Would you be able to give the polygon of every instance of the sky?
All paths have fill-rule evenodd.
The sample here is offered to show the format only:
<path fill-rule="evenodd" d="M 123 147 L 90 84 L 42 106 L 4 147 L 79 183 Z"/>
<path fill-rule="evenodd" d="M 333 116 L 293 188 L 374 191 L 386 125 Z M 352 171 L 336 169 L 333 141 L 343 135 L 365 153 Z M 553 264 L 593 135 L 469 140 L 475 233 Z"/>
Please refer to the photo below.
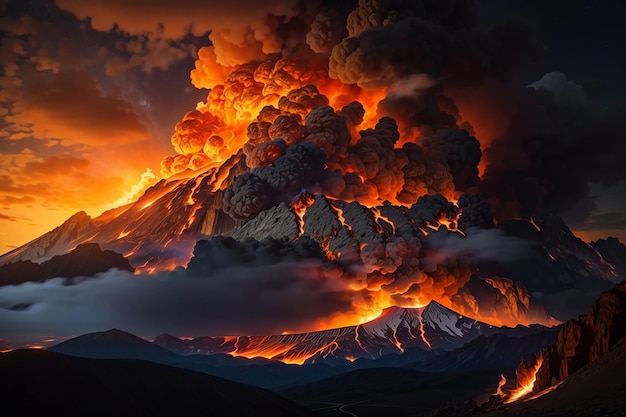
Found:
<path fill-rule="evenodd" d="M 191 0 L 168 1 L 0 0 L 0 159 L 0 254 L 11 250 L 56 227 L 73 214 L 84 209 L 92 217 L 132 199 L 160 178 L 160 163 L 164 156 L 176 154 L 170 141 L 176 122 L 206 97 L 207 89 L 196 87 L 189 76 L 201 48 L 211 42 L 230 53 L 217 57 L 226 66 L 241 63 L 237 55 L 262 57 L 275 46 L 275 39 L 267 33 L 272 28 L 258 18 L 268 13 L 278 16 L 295 16 L 296 1 L 277 0 L 262 2 L 239 0 L 223 3 Z M 621 1 L 487 1 L 479 3 L 481 19 L 486 25 L 512 15 L 528 18 L 544 50 L 544 59 L 520 69 L 510 82 L 523 87 L 554 71 L 566 75 L 566 86 L 578 85 L 601 112 L 623 114 L 626 83 L 622 71 L 626 66 L 625 25 L 626 6 Z M 626 242 L 626 182 L 623 175 L 590 175 L 571 183 L 587 187 L 579 199 L 561 207 L 566 223 L 582 238 L 590 240 L 613 235 Z M 252 49 L 238 48 L 239 38 L 251 34 L 261 40 Z M 565 167 L 575 178 L 577 170 L 587 169 L 585 164 Z M 486 106 L 484 113 L 497 115 L 497 108 Z M 244 21 L 251 32 L 238 31 Z M 464 107 L 472 107 L 478 93 Z"/>

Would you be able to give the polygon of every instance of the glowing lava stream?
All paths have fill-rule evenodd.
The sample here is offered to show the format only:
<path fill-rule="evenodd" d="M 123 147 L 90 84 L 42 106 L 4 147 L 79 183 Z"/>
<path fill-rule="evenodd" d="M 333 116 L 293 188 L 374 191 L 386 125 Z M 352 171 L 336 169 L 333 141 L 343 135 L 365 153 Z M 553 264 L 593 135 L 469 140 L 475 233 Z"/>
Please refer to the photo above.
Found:
<path fill-rule="evenodd" d="M 518 375 L 517 388 L 512 391 L 509 395 L 509 397 L 504 403 L 507 404 L 514 402 L 524 397 L 532 392 L 536 378 L 537 373 L 543 362 L 543 357 L 539 356 L 536 362 L 533 367 L 526 370 L 530 373 L 526 375 Z"/>
<path fill-rule="evenodd" d="M 236 337 L 234 345 L 234 350 L 228 353 L 235 357 L 244 357 L 250 359 L 260 357 L 277 360 L 287 364 L 303 365 L 306 360 L 319 354 L 325 358 L 333 353 L 339 347 L 336 339 L 315 348 L 298 350 L 298 335 L 291 335 L 293 340 L 290 342 L 289 340 L 285 341 L 284 338 L 273 336 L 263 337 L 256 340 L 243 336 Z"/>
<path fill-rule="evenodd" d="M 495 395 L 497 395 L 501 397 L 505 396 L 505 394 L 502 389 L 504 385 L 505 385 L 507 381 L 505 376 L 503 375 L 505 374 L 501 374 L 501 378 L 498 384 L 498 386 Z"/>
<path fill-rule="evenodd" d="M 430 349 L 432 349 L 431 343 L 430 343 L 426 337 L 425 332 L 423 320 L 421 312 L 421 310 L 418 315 L 419 326 L 420 334 L 421 338 Z"/>

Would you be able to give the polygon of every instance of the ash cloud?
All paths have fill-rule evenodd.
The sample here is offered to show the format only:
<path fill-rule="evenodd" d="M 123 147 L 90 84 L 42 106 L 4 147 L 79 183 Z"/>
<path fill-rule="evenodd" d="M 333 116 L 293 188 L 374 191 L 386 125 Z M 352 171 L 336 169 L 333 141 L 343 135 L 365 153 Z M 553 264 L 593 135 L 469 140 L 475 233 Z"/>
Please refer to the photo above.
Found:
<path fill-rule="evenodd" d="M 448 1 L 440 2 L 428 0 L 409 2 L 398 0 L 387 2 L 361 0 L 359 5 L 348 17 L 348 36 L 333 48 L 329 63 L 330 75 L 346 83 L 355 83 L 364 88 L 370 89 L 388 86 L 399 79 L 422 73 L 434 79 L 445 78 L 447 83 L 459 86 L 479 85 L 487 78 L 506 78 L 525 61 L 539 53 L 539 44 L 532 39 L 527 28 L 519 24 L 510 24 L 493 28 L 488 32 L 479 31 L 477 24 L 477 3 L 472 1 Z"/>
<path fill-rule="evenodd" d="M 283 155 L 277 158 L 271 166 L 263 166 L 255 168 L 249 173 L 238 176 L 231 185 L 226 188 L 223 198 L 223 210 L 232 217 L 242 219 L 250 218 L 263 210 L 278 204 L 282 201 L 290 202 L 304 186 L 315 183 L 322 175 L 326 156 L 314 143 L 306 142 L 290 146 Z"/>

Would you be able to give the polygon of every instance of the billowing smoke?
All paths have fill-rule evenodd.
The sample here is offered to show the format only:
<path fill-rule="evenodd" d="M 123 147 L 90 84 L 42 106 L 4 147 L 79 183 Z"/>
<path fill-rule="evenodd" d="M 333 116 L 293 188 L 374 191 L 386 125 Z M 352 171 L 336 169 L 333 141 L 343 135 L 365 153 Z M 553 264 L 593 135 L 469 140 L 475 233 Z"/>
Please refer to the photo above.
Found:
<path fill-rule="evenodd" d="M 306 142 L 291 146 L 286 150 L 285 154 L 277 158 L 272 166 L 263 166 L 255 168 L 249 173 L 244 174 L 236 178 L 234 182 L 225 190 L 223 198 L 223 211 L 235 218 L 246 219 L 282 201 L 289 201 L 294 198 L 298 191 L 307 185 L 316 182 L 320 177 L 324 168 L 325 154 L 312 143 Z"/>
<path fill-rule="evenodd" d="M 492 28 L 488 33 L 477 29 L 477 12 L 476 3 L 472 1 L 448 1 L 440 2 L 428 0 L 411 2 L 399 0 L 384 2 L 361 0 L 358 7 L 348 16 L 348 31 L 350 36 L 344 39 L 333 48 L 329 63 L 330 76 L 348 84 L 357 84 L 363 88 L 372 89 L 388 86 L 398 80 L 416 74 L 426 74 L 433 79 L 445 78 L 447 83 L 454 85 L 478 85 L 488 78 L 505 78 L 523 62 L 538 51 L 538 46 L 527 33 L 527 29 L 513 24 Z"/>

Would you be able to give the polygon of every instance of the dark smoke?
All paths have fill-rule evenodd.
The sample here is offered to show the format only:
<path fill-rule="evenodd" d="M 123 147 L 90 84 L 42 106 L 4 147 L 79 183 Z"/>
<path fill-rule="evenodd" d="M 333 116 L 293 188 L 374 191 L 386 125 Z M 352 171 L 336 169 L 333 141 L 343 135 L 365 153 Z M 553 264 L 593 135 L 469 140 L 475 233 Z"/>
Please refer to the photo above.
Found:
<path fill-rule="evenodd" d="M 284 154 L 275 159 L 273 165 L 254 168 L 251 173 L 246 173 L 237 177 L 224 193 L 223 200 L 223 211 L 235 218 L 247 219 L 270 207 L 284 201 L 291 201 L 302 188 L 317 181 L 321 176 L 324 168 L 325 154 L 312 143 L 306 142 L 289 146 Z M 276 143 L 279 148 L 280 141 Z"/>
<path fill-rule="evenodd" d="M 610 186 L 626 178 L 622 157 L 626 151 L 626 132 L 621 115 L 595 105 L 576 83 L 567 80 L 563 74 L 548 74 L 541 80 L 525 89 L 522 108 L 510 118 L 509 127 L 502 137 L 495 140 L 485 152 L 489 162 L 480 185 L 481 193 L 491 204 L 497 218 L 524 217 L 543 212 L 563 213 L 578 203 L 589 197 L 589 182 Z"/>
<path fill-rule="evenodd" d="M 539 44 L 530 37 L 527 28 L 519 24 L 509 24 L 484 32 L 476 28 L 476 3 L 471 1 L 446 1 L 441 4 L 435 1 L 402 1 L 380 2 L 363 0 L 348 18 L 348 31 L 350 35 L 334 47 L 329 62 L 330 75 L 346 83 L 356 83 L 362 87 L 372 89 L 390 85 L 398 79 L 421 73 L 426 74 L 432 79 L 446 79 L 447 83 L 457 86 L 478 86 L 488 78 L 505 79 L 524 62 L 539 53 Z"/>

